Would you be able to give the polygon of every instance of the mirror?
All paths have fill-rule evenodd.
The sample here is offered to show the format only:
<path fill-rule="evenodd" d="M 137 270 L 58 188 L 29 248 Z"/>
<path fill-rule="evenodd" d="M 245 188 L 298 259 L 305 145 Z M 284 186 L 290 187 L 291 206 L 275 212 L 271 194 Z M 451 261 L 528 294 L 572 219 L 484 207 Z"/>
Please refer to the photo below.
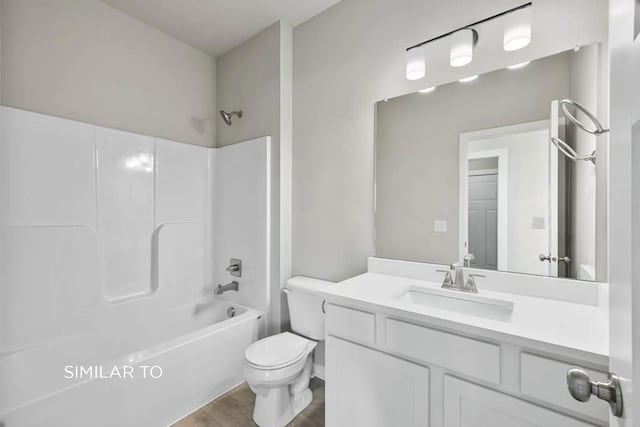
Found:
<path fill-rule="evenodd" d="M 469 82 L 456 81 L 432 89 L 378 102 L 376 106 L 376 213 L 376 256 L 381 257 L 441 264 L 460 262 L 475 268 L 587 280 L 605 281 L 607 266 L 607 182 L 607 134 L 594 135 L 578 127 L 569 116 L 589 124 L 588 111 L 607 125 L 606 52 L 601 44 L 593 44 L 512 67 L 486 73 Z M 568 104 L 560 105 L 566 99 L 577 101 L 588 113 L 583 112 Z"/>

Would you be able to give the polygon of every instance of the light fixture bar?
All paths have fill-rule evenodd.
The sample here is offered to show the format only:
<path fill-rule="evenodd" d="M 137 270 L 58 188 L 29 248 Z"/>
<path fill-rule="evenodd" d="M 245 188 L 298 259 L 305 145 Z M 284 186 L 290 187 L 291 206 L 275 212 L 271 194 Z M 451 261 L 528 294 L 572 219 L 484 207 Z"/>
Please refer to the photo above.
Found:
<path fill-rule="evenodd" d="M 512 8 L 491 16 L 474 22 L 470 24 L 460 27 L 446 33 L 437 36 L 430 39 L 417 44 L 406 48 L 406 52 L 416 48 L 421 47 L 427 44 L 435 41 L 449 36 L 458 31 L 469 28 L 506 15 L 516 11 L 530 7 L 534 3 L 529 2 L 513 8 Z"/>

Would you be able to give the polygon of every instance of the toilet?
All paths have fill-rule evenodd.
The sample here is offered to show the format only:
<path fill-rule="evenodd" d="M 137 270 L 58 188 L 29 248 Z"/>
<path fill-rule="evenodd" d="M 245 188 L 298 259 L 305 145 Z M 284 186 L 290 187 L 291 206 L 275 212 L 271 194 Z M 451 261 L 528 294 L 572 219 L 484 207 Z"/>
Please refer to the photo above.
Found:
<path fill-rule="evenodd" d="M 325 334 L 323 299 L 316 293 L 321 289 L 334 283 L 305 277 L 293 277 L 287 281 L 284 291 L 287 296 L 291 327 L 294 333 L 285 332 L 262 339 L 249 346 L 245 352 L 243 371 L 247 383 L 256 396 L 253 419 L 260 427 L 284 427 L 312 401 L 312 393 L 309 387 L 313 365 L 313 352 L 319 340 L 324 340 Z"/>

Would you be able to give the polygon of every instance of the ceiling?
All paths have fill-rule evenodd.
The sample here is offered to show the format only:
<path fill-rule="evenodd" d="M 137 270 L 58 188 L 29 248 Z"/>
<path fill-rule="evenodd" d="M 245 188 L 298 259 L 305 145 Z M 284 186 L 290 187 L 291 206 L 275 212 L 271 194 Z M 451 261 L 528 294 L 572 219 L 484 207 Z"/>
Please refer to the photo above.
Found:
<path fill-rule="evenodd" d="M 300 24 L 338 2 L 338 0 L 167 0 L 102 0 L 106 3 L 146 23 L 212 55 L 217 56 L 233 48 L 278 20 L 282 20 L 293 26 Z"/>

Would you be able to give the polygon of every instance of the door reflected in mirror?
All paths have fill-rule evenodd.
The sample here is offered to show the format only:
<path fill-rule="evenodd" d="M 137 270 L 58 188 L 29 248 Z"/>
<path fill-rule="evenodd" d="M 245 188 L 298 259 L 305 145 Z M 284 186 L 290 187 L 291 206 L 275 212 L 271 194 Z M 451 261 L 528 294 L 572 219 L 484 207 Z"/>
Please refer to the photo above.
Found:
<path fill-rule="evenodd" d="M 498 172 L 499 157 L 485 157 L 468 160 L 468 179 L 467 184 L 468 192 L 467 221 L 468 227 L 466 243 L 468 250 L 467 258 L 471 267 L 492 270 L 497 270 L 498 264 Z M 501 240 L 501 246 L 507 243 Z"/>
<path fill-rule="evenodd" d="M 558 216 L 558 199 L 551 194 L 557 194 L 558 174 L 551 178 L 551 171 L 557 168 L 557 155 L 549 143 L 549 120 L 540 121 L 468 133 L 460 134 L 460 168 L 462 172 L 460 194 L 465 198 L 461 200 L 460 236 L 461 260 L 466 256 L 471 267 L 543 275 L 557 276 L 557 264 L 540 261 L 540 255 L 558 253 L 558 241 L 563 239 L 551 230 L 552 218 Z"/>

